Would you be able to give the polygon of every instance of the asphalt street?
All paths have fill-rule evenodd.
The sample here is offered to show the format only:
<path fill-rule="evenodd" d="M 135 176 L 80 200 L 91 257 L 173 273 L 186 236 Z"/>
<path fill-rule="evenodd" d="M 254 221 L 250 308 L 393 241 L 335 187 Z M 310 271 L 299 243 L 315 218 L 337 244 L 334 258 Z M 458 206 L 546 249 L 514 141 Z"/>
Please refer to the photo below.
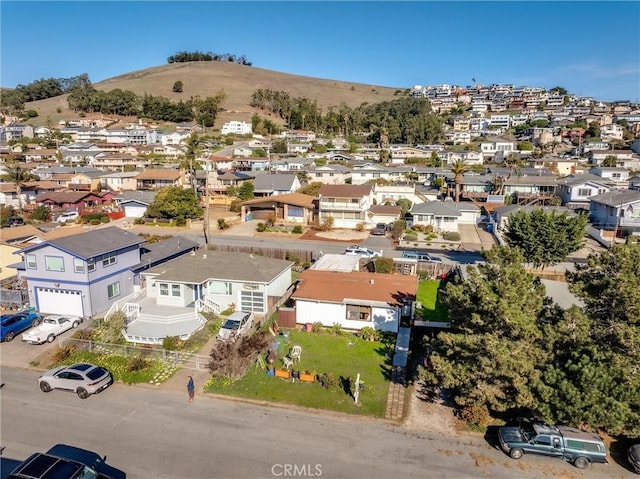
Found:
<path fill-rule="evenodd" d="M 37 386 L 38 371 L 4 367 L 0 368 L 3 386 L 0 390 L 1 410 L 2 474 L 34 451 L 44 451 L 60 443 L 87 449 L 107 458 L 107 463 L 124 471 L 129 479 L 258 478 L 290 477 L 363 478 L 478 478 L 513 479 L 573 477 L 589 479 L 604 478 L 633 478 L 632 474 L 618 464 L 594 465 L 588 470 L 580 471 L 560 460 L 528 456 L 517 462 L 509 458 L 478 435 L 444 437 L 440 434 L 408 432 L 400 426 L 372 419 L 232 401 L 211 396 L 198 395 L 193 403 L 188 403 L 186 392 L 161 391 L 150 386 L 132 386 L 117 384 L 83 401 L 73 394 L 57 391 L 42 393 Z"/>

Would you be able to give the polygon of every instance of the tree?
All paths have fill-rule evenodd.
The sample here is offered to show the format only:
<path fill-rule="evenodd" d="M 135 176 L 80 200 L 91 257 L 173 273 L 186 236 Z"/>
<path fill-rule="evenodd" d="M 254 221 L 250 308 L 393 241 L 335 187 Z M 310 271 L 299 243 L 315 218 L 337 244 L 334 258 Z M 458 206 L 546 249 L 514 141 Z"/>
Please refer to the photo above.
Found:
<path fill-rule="evenodd" d="M 183 91 L 183 82 L 179 80 L 174 83 L 172 90 L 175 93 L 182 93 Z"/>
<path fill-rule="evenodd" d="M 504 232 L 504 237 L 507 244 L 512 247 L 516 247 L 521 250 L 526 262 L 533 264 L 535 268 L 556 264 L 566 259 L 568 255 L 578 250 L 583 246 L 588 219 L 587 215 L 580 215 L 570 216 L 566 213 L 559 214 L 554 211 L 548 212 L 541 208 L 537 208 L 530 212 L 520 211 L 510 216 Z"/>
<path fill-rule="evenodd" d="M 239 186 L 238 190 L 237 195 L 240 199 L 240 200 L 245 201 L 254 198 L 254 185 L 252 181 L 245 181 Z"/>
<path fill-rule="evenodd" d="M 405 198 L 401 198 L 396 201 L 396 205 L 401 207 L 402 209 L 402 216 L 406 215 L 406 213 L 410 210 L 412 206 L 412 202 L 409 200 Z"/>
<path fill-rule="evenodd" d="M 601 166 L 608 167 L 616 167 L 617 165 L 617 157 L 614 155 L 607 155 L 602 162 Z"/>
<path fill-rule="evenodd" d="M 448 283 L 439 298 L 448 309 L 448 317 L 451 326 L 449 331 L 440 333 L 430 346 L 434 350 L 430 357 L 434 369 L 421 371 L 421 375 L 429 384 L 453 390 L 455 403 L 462 408 L 485 408 L 492 411 L 511 412 L 535 409 L 537 400 L 533 393 L 539 381 L 538 365 L 546 359 L 546 353 L 543 348 L 540 315 L 545 305 L 545 288 L 537 278 L 525 270 L 522 264 L 524 259 L 520 251 L 506 246 L 498 246 L 485 253 L 486 263 L 468 269 L 469 275 L 468 280 L 460 284 Z"/>
<path fill-rule="evenodd" d="M 159 191 L 154 200 L 147 209 L 147 216 L 154 218 L 165 218 L 170 219 L 189 218 L 195 219 L 203 217 L 203 212 L 195 193 L 192 189 L 184 188 L 177 186 L 165 188 Z"/>
<path fill-rule="evenodd" d="M 319 190 L 322 186 L 322 182 L 311 182 L 311 183 L 307 185 L 300 188 L 297 192 L 299 193 L 317 197 L 319 194 Z"/>
<path fill-rule="evenodd" d="M 465 161 L 461 159 L 457 159 L 450 167 L 450 171 L 454 174 L 455 190 L 455 201 L 459 202 L 460 191 L 460 187 L 464 173 L 466 172 L 468 168 Z"/>

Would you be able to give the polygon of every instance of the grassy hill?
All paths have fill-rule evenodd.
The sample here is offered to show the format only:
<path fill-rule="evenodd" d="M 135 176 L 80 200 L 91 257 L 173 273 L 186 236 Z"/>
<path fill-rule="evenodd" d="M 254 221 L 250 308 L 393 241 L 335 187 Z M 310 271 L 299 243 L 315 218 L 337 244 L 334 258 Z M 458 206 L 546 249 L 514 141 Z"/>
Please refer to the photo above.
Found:
<path fill-rule="evenodd" d="M 117 88 L 131 91 L 139 95 L 147 94 L 166 97 L 173 101 L 198 96 L 202 98 L 213 96 L 222 89 L 228 97 L 222 106 L 226 110 L 218 116 L 215 127 L 219 129 L 223 123 L 230 120 L 248 121 L 255 112 L 266 118 L 268 113 L 251 108 L 249 104 L 252 93 L 258 89 L 268 89 L 276 91 L 287 91 L 293 97 L 305 97 L 316 101 L 325 114 L 332 105 L 338 107 L 342 102 L 353 108 L 365 103 L 376 103 L 392 100 L 398 97 L 398 91 L 407 90 L 406 86 L 395 88 L 292 75 L 249 66 L 226 62 L 191 62 L 169 64 L 124 74 L 93 84 L 99 90 L 109 91 Z M 28 122 L 37 126 L 51 124 L 56 125 L 59 120 L 77 118 L 78 114 L 68 109 L 66 94 L 58 97 L 28 103 L 25 108 L 36 110 L 39 115 Z M 172 87 L 177 80 L 183 81 L 183 93 L 173 93 Z"/>

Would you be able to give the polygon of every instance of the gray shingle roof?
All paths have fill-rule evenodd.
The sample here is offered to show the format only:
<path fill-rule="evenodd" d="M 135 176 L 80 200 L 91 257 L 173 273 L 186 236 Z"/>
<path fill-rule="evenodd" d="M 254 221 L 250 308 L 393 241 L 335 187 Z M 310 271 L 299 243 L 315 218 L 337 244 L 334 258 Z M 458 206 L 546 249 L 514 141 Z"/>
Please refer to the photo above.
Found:
<path fill-rule="evenodd" d="M 602 194 L 590 197 L 590 201 L 614 207 L 636 202 L 640 201 L 640 191 L 630 190 L 616 190 L 608 192 Z"/>
<path fill-rule="evenodd" d="M 46 245 L 51 245 L 69 253 L 84 259 L 95 257 L 100 255 L 143 243 L 146 240 L 134 233 L 126 231 L 114 226 L 109 227 L 101 228 L 81 234 L 68 236 L 38 244 L 29 249 L 35 248 Z"/>
<path fill-rule="evenodd" d="M 254 191 L 278 191 L 289 190 L 291 189 L 296 178 L 296 176 L 292 174 L 265 174 L 261 175 L 257 175 L 254 181 Z"/>
<path fill-rule="evenodd" d="M 159 275 L 155 278 L 171 281 L 200 284 L 210 279 L 264 283 L 268 283 L 292 265 L 290 261 L 282 260 L 244 253 L 213 251 L 206 251 L 181 257 L 154 268 L 149 269 L 147 273 Z"/>

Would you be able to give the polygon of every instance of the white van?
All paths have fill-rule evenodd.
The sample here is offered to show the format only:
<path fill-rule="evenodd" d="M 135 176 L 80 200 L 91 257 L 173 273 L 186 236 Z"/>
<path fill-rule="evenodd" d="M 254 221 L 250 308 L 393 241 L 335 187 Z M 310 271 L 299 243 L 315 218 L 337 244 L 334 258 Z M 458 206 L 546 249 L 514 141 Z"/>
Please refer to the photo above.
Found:
<path fill-rule="evenodd" d="M 79 218 L 80 215 L 76 212 L 67 212 L 60 215 L 56 218 L 56 222 L 61 223 L 65 223 L 69 221 L 74 221 Z"/>

